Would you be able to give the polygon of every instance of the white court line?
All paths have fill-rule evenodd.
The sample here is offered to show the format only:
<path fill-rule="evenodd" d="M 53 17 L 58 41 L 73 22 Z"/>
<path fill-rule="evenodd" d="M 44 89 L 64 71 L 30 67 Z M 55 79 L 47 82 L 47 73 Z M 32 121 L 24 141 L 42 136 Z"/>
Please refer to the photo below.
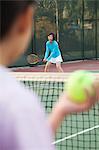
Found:
<path fill-rule="evenodd" d="M 69 136 L 62 139 L 56 141 L 51 144 L 56 144 L 69 139 L 77 136 L 82 134 L 93 130 L 99 128 L 99 125 L 97 125 L 91 128 L 86 129 L 82 131 L 75 134 L 73 134 Z"/>

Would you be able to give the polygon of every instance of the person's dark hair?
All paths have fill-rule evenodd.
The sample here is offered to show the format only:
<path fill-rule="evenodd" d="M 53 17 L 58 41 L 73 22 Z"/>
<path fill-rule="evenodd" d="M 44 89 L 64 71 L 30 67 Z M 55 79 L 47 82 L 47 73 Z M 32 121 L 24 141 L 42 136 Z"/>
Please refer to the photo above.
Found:
<path fill-rule="evenodd" d="M 48 36 L 52 35 L 53 37 L 53 42 L 55 39 L 55 37 L 54 33 L 49 33 Z"/>
<path fill-rule="evenodd" d="M 37 4 L 36 0 L 0 0 L 0 13 L 1 11 L 0 16 L 0 40 L 2 40 L 5 36 L 7 33 L 11 28 L 16 18 L 17 17 L 23 12 L 28 8 L 26 7 L 32 6 L 30 5 L 35 5 Z"/>

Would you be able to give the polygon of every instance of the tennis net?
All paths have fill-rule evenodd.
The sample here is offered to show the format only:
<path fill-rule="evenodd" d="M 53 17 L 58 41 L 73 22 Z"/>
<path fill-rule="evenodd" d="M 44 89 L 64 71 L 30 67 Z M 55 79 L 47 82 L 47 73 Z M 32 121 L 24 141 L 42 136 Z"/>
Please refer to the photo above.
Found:
<path fill-rule="evenodd" d="M 71 115 L 65 118 L 61 126 L 57 132 L 55 142 L 52 144 L 55 144 L 57 150 L 99 150 L 99 104 L 96 104 L 90 111 L 78 114 Z M 18 73 L 12 73 L 20 82 L 24 83 L 25 86 L 34 91 L 41 97 L 41 101 L 46 110 L 47 113 L 50 113 L 54 104 L 58 99 L 59 95 L 60 95 L 64 88 L 64 83 L 68 78 L 70 74 L 71 73 L 22 73 L 16 72 Z M 97 75 L 99 74 L 95 73 L 96 76 L 99 76 Z"/>

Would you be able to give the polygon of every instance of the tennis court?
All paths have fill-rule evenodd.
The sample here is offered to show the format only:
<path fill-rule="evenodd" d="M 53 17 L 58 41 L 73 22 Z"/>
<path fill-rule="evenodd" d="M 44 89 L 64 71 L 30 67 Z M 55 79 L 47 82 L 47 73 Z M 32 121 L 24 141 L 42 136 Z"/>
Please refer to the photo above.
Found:
<path fill-rule="evenodd" d="M 81 69 L 94 71 L 97 72 L 99 71 L 99 60 L 83 60 L 85 61 L 82 60 L 80 61 L 78 61 L 66 62 L 62 64 L 62 69 L 63 67 L 64 72 L 69 72 Z M 37 65 L 39 66 L 32 67 L 26 66 L 28 67 L 20 67 L 12 68 L 13 71 L 18 72 L 44 72 L 44 65 Z M 57 72 L 55 65 L 52 65 L 50 68 L 50 72 Z"/>
<path fill-rule="evenodd" d="M 3 23 L 2 28 L 2 32 L 0 38 L 0 51 L 1 59 L 0 64 L 8 66 L 11 61 L 24 51 L 22 49 L 27 45 L 29 38 L 30 33 L 30 29 L 32 26 L 31 34 L 31 38 L 30 43 L 25 53 L 13 64 L 9 67 L 12 72 L 8 73 L 17 78 L 16 79 L 23 85 L 31 91 L 36 93 L 40 97 L 40 101 L 44 108 L 47 115 L 51 113 L 55 103 L 58 101 L 60 95 L 64 90 L 64 83 L 66 83 L 72 71 L 79 70 L 90 70 L 97 78 L 99 84 L 99 0 L 40 0 L 38 3 L 38 7 L 34 6 L 35 2 L 34 2 L 32 7 L 31 1 L 15 1 L 15 5 L 13 2 L 8 3 L 6 0 L 5 6 L 3 0 L 2 0 L 0 4 L 1 4 L 2 19 Z M 57 131 L 52 143 L 51 144 L 56 146 L 56 150 L 99 150 L 99 101 L 98 103 L 89 110 L 89 111 L 81 113 L 75 113 L 71 115 L 65 117 L 60 127 Z M 2 96 L 5 91 L 1 93 L 1 100 L 4 99 L 4 101 L 1 106 L 2 111 L 1 113 L 1 117 L 5 116 L 7 117 L 6 121 L 1 119 L 1 133 L 0 142 L 0 149 L 3 149 L 17 147 L 27 148 L 28 144 L 30 148 L 33 144 L 34 146 L 33 150 L 37 144 L 29 142 L 29 138 L 24 138 L 23 130 L 19 130 L 22 128 L 20 120 L 24 119 L 25 123 L 28 119 L 32 122 L 26 113 L 26 118 L 25 120 L 23 113 L 21 119 L 18 114 L 16 115 L 18 107 L 14 107 L 11 105 L 6 112 L 5 110 L 7 100 L 12 96 L 13 98 L 17 91 L 21 97 L 21 89 L 8 75 L 5 70 L 1 66 L 1 78 L 4 72 L 4 78 L 7 82 L 4 87 L 8 87 L 9 82 L 11 82 L 12 87 L 7 91 L 9 95 Z M 55 62 L 57 64 L 51 66 L 49 73 L 44 73 L 44 63 L 48 62 L 55 63 L 49 59 L 49 61 L 45 52 L 48 48 L 48 55 L 55 54 L 51 56 L 55 60 L 59 55 L 61 59 Z M 36 58 L 35 64 L 29 62 L 30 59 L 28 59 L 30 54 L 36 54 L 39 58 L 38 62 Z M 8 137 L 9 133 L 13 137 L 14 134 L 10 132 L 11 129 L 18 130 L 14 133 L 18 139 Z M 39 139 L 34 139 L 39 143 L 44 144 L 43 141 L 39 141 Z M 13 126 L 13 118 L 16 124 L 14 126 L 16 128 L 10 128 Z M 21 98 L 17 97 L 16 96 L 15 103 L 18 98 L 21 103 Z M 30 135 L 31 132 L 26 130 L 26 134 Z M 61 63 L 63 58 L 62 70 L 60 65 L 60 61 Z M 23 108 L 23 112 L 25 111 L 27 113 L 28 109 Z M 47 40 L 51 47 L 47 47 Z M 57 70 L 63 72 L 65 73 L 58 73 Z M 43 149 L 38 144 L 38 145 L 39 149 Z M 50 35 L 53 35 L 51 40 Z M 12 91 L 14 94 L 10 95 Z M 12 116 L 8 117 L 10 113 Z M 10 112 L 6 115 L 7 111 Z M 45 53 L 46 57 L 43 57 Z M 27 98 L 27 104 L 29 102 Z M 23 89 L 23 94 L 25 92 Z M 34 11 L 37 10 L 37 13 Z M 13 15 L 10 14 L 13 12 Z M 29 99 L 28 92 L 27 94 Z M 30 62 L 32 62 L 32 58 Z M 7 141 L 4 139 L 8 139 Z"/>
<path fill-rule="evenodd" d="M 72 115 L 65 118 L 63 123 L 62 124 L 62 125 L 57 132 L 56 137 L 54 143 L 51 143 L 56 145 L 57 150 L 98 150 L 99 148 L 99 104 L 96 104 L 95 107 L 94 107 L 88 112 L 77 114 Z M 58 99 L 59 95 L 60 95 L 64 88 L 64 83 L 68 78 L 70 74 L 71 73 L 30 73 L 24 72 L 26 73 L 18 72 L 12 74 L 28 88 L 34 91 L 41 97 L 41 101 L 47 113 L 50 113 L 54 104 Z M 95 76 L 99 76 L 99 74 L 98 73 L 94 73 Z"/>
<path fill-rule="evenodd" d="M 99 1 L 97 0 L 52 0 L 41 0 L 39 4 L 38 9 L 36 16 L 35 21 L 33 21 L 34 33 L 31 41 L 30 46 L 23 57 L 18 60 L 14 66 L 22 66 L 20 67 L 10 69 L 14 71 L 13 75 L 28 88 L 34 91 L 41 97 L 41 101 L 45 109 L 48 114 L 50 113 L 54 104 L 58 99 L 59 95 L 60 95 L 64 88 L 64 83 L 68 78 L 71 72 L 80 69 L 89 70 L 93 72 L 95 76 L 99 76 L 99 59 L 98 61 L 99 55 L 99 24 Z M 55 140 L 52 144 L 55 144 L 57 150 L 99 150 L 99 104 L 96 104 L 89 112 L 79 113 L 81 114 L 76 114 L 66 117 L 63 122 L 62 125 L 57 132 Z M 27 55 L 34 53 L 38 55 L 43 60 L 45 48 L 44 50 L 46 39 L 47 41 L 47 35 L 51 32 L 55 33 L 57 42 L 59 41 L 60 46 L 65 63 L 62 64 L 62 67 L 65 73 L 57 73 L 56 69 L 54 65 L 50 68 L 50 73 L 47 74 L 43 73 L 44 69 L 44 65 L 30 66 L 27 62 Z M 75 60 L 77 62 L 67 62 Z M 21 67 L 25 65 L 27 67 Z"/>

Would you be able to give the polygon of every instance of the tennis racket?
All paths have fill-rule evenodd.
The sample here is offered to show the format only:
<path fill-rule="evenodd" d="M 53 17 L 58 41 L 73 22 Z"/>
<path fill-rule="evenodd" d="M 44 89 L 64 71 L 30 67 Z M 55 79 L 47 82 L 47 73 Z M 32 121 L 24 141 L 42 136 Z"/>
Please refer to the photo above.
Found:
<path fill-rule="evenodd" d="M 36 63 L 42 62 L 42 58 L 41 60 L 36 54 L 31 54 L 27 56 L 27 60 L 28 64 L 33 65 L 38 64 Z"/>

